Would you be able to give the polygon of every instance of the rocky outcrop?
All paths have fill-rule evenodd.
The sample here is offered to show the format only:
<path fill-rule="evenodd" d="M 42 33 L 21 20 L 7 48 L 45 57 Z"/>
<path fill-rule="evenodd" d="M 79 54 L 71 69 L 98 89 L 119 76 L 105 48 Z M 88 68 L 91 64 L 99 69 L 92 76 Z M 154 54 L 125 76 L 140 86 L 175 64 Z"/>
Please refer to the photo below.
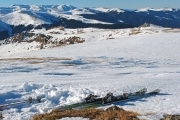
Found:
<path fill-rule="evenodd" d="M 0 42 L 0 45 L 5 44 L 11 44 L 25 42 L 29 43 L 33 42 L 37 42 L 40 43 L 40 48 L 38 49 L 50 48 L 58 46 L 73 44 L 81 43 L 85 42 L 85 39 L 75 36 L 70 37 L 66 37 L 61 39 L 56 38 L 56 39 L 49 35 L 39 34 L 32 33 L 26 32 L 22 32 L 24 33 L 15 34 L 15 35 Z M 58 28 L 61 29 L 62 31 L 62 28 Z"/>
<path fill-rule="evenodd" d="M 146 23 L 142 24 L 140 27 L 139 25 L 140 29 L 142 26 L 143 28 L 146 27 L 150 27 L 150 24 Z"/>

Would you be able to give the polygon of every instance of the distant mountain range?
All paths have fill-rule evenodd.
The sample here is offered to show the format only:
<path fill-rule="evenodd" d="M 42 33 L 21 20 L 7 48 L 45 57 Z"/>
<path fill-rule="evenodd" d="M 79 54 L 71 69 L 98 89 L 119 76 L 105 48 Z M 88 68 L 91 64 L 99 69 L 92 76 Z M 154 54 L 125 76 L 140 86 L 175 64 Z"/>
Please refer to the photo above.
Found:
<path fill-rule="evenodd" d="M 84 28 L 89 27 L 102 28 L 111 29 L 130 28 L 139 26 L 145 23 L 153 24 L 164 27 L 180 28 L 180 9 L 166 8 L 155 9 L 151 8 L 146 8 L 135 10 L 128 10 L 116 8 L 101 8 L 103 7 L 95 8 L 80 8 L 69 5 L 17 5 L 13 5 L 9 7 L 0 7 L 0 40 L 5 39 L 15 34 L 20 33 L 24 31 L 29 31 L 33 29 L 39 29 L 43 28 L 47 29 L 58 26 L 62 26 L 66 28 Z"/>

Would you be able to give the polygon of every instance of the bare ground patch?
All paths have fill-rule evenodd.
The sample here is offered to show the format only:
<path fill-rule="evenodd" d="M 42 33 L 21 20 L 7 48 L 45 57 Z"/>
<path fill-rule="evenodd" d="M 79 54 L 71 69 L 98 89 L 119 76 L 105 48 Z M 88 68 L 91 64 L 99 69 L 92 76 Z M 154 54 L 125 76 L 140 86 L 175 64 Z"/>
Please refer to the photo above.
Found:
<path fill-rule="evenodd" d="M 171 32 L 176 33 L 180 32 L 180 29 L 176 29 L 168 28 L 170 29 L 166 29 L 162 30 L 162 32 L 166 32 L 167 33 Z"/>
<path fill-rule="evenodd" d="M 0 115 L 0 120 L 4 118 L 1 112 Z"/>
<path fill-rule="evenodd" d="M 138 113 L 129 111 L 125 111 L 124 109 L 113 106 L 115 107 L 111 107 L 106 110 L 98 109 L 94 109 L 78 110 L 56 110 L 58 109 L 51 111 L 53 112 L 42 114 L 37 115 L 31 118 L 31 120 L 53 120 L 60 119 L 66 117 L 80 117 L 92 119 L 99 120 L 140 120 L 137 117 Z"/>
<path fill-rule="evenodd" d="M 38 64 L 52 61 L 56 61 L 67 60 L 73 60 L 70 58 L 61 58 L 55 57 L 41 58 L 32 57 L 29 57 L 25 58 L 4 58 L 0 59 L 0 62 L 29 62 L 29 64 Z"/>
<path fill-rule="evenodd" d="M 180 120 L 180 115 L 164 115 L 164 116 L 165 117 L 160 120 Z"/>
<path fill-rule="evenodd" d="M 64 60 L 73 60 L 70 58 L 58 58 L 54 57 L 44 58 L 40 58 L 30 57 L 28 58 L 6 58 L 0 59 L 0 61 L 23 61 L 36 60 L 47 60 L 51 61 Z"/>

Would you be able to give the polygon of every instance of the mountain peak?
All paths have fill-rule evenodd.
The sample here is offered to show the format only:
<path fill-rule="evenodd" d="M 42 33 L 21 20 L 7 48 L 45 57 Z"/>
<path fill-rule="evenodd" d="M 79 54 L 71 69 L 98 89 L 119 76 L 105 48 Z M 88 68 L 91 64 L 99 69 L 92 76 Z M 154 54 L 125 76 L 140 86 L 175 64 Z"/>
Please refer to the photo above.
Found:
<path fill-rule="evenodd" d="M 76 9 L 77 8 L 71 5 L 66 5 L 62 4 L 57 6 L 58 10 L 63 11 L 68 11 Z"/>
<path fill-rule="evenodd" d="M 62 4 L 58 5 L 28 5 L 14 4 L 15 5 L 11 5 L 11 9 L 12 8 L 15 10 L 13 11 L 20 10 L 28 10 L 37 11 L 41 11 L 45 12 L 49 10 L 49 9 L 61 11 L 68 11 L 76 9 L 77 8 L 71 5 L 66 5 Z"/>

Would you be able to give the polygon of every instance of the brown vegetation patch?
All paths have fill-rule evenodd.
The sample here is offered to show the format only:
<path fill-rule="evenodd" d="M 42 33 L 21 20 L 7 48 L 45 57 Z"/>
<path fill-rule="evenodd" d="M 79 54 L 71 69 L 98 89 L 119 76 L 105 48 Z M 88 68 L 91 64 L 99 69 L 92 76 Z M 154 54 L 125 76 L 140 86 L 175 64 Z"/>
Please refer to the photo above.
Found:
<path fill-rule="evenodd" d="M 160 120 L 180 120 L 180 115 L 164 115 L 164 116 L 165 117 Z"/>
<path fill-rule="evenodd" d="M 168 32 L 172 30 L 172 28 L 170 28 L 162 30 L 162 32 Z"/>
<path fill-rule="evenodd" d="M 129 36 L 133 35 L 137 35 L 137 34 L 141 33 L 140 30 L 141 29 L 132 29 L 130 33 L 129 32 Z"/>
<path fill-rule="evenodd" d="M 70 58 L 60 58 L 53 57 L 49 58 L 44 58 L 50 61 L 54 61 L 65 60 L 73 60 Z"/>
<path fill-rule="evenodd" d="M 4 59 L 0 59 L 0 61 L 23 61 L 36 60 L 43 60 L 43 58 L 2 58 Z"/>
<path fill-rule="evenodd" d="M 15 61 L 13 62 L 18 61 L 25 61 L 26 63 L 26 61 L 30 63 L 31 64 L 37 64 L 46 62 L 53 61 L 68 60 L 73 60 L 70 58 L 58 58 L 54 57 L 46 58 L 36 58 L 31 57 L 27 58 L 4 58 L 0 59 L 0 62 L 3 61 L 9 62 L 8 61 L 10 62 Z"/>
<path fill-rule="evenodd" d="M 6 58 L 0 59 L 0 61 L 23 61 L 36 60 L 47 60 L 51 61 L 64 60 L 73 60 L 70 58 L 58 58 L 54 57 L 46 58 L 35 58 L 31 57 L 29 58 Z"/>
<path fill-rule="evenodd" d="M 46 30 L 56 29 L 54 28 L 56 28 L 63 31 L 66 29 L 62 26 L 55 26 L 57 27 L 52 27 Z"/>
<path fill-rule="evenodd" d="M 170 29 L 165 29 L 161 31 L 163 32 L 167 32 L 165 33 L 171 32 L 175 32 L 173 33 L 180 32 L 180 29 L 176 29 L 168 28 Z"/>
<path fill-rule="evenodd" d="M 98 120 L 140 120 L 137 117 L 138 113 L 134 112 L 126 111 L 124 109 L 113 106 L 115 107 L 111 107 L 106 110 L 98 109 L 94 109 L 78 110 L 53 110 L 53 111 L 49 113 L 41 114 L 35 116 L 30 120 L 53 120 L 60 119 L 64 117 L 80 117 L 93 119 Z"/>
<path fill-rule="evenodd" d="M 40 64 L 45 62 L 36 61 L 34 62 L 29 62 L 29 64 Z"/>
<path fill-rule="evenodd" d="M 0 119 L 3 119 L 4 118 L 1 112 L 0 114 Z"/>

